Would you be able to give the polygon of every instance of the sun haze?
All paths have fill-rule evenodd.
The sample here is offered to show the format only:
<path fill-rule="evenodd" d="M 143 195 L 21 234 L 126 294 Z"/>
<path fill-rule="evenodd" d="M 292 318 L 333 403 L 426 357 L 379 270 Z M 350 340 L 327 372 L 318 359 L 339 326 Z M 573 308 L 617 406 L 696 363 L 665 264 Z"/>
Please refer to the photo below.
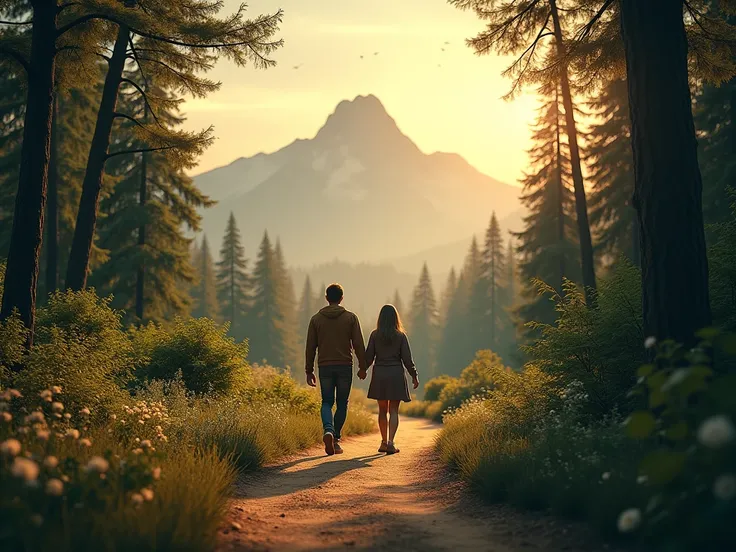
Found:
<path fill-rule="evenodd" d="M 529 125 L 535 114 L 535 96 L 529 91 L 509 103 L 500 97 L 508 91 L 509 81 L 499 76 L 510 60 L 493 55 L 478 57 L 464 43 L 483 27 L 473 14 L 457 10 L 443 0 L 375 0 L 369 4 L 349 2 L 285 0 L 279 3 L 259 0 L 249 3 L 249 14 L 270 13 L 281 7 L 285 13 L 281 32 L 286 44 L 273 55 L 278 66 L 265 70 L 241 69 L 223 59 L 208 76 L 223 83 L 221 90 L 202 100 L 189 100 L 184 106 L 188 128 L 202 128 L 214 124 L 217 141 L 201 158 L 196 174 L 229 163 L 239 157 L 277 150 L 298 138 L 311 138 L 340 101 L 364 94 L 375 94 L 400 127 L 425 153 L 440 151 L 459 153 L 479 170 L 509 184 L 516 184 L 526 164 L 526 150 L 529 144 Z M 239 0 L 226 0 L 227 9 L 236 10 Z"/>

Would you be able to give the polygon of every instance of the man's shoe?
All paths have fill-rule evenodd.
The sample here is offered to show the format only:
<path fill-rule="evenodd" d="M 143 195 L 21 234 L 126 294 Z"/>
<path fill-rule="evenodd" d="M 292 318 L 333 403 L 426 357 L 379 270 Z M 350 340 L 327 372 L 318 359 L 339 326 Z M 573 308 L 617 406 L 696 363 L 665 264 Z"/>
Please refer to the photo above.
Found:
<path fill-rule="evenodd" d="M 388 448 L 388 446 L 386 442 L 382 441 L 380 446 L 378 450 L 379 453 L 383 453 L 387 452 Z"/>
<path fill-rule="evenodd" d="M 325 446 L 325 451 L 327 455 L 335 455 L 335 441 L 334 436 L 331 432 L 326 432 L 323 437 L 323 441 Z"/>
<path fill-rule="evenodd" d="M 339 441 L 335 440 L 334 445 L 335 454 L 341 454 L 344 452 L 342 448 L 339 443 Z"/>

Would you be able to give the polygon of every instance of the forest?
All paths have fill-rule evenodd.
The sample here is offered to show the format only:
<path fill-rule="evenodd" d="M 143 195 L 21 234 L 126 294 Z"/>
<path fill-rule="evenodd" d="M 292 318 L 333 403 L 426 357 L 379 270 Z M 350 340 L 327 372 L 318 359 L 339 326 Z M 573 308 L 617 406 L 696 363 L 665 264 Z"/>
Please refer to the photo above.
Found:
<path fill-rule="evenodd" d="M 492 204 L 486 234 L 474 238 L 461 267 L 423 267 L 410 297 L 388 288 L 385 297 L 402 314 L 424 388 L 402 412 L 435 421 L 431 456 L 489 504 L 503 503 L 592 526 L 602 539 L 660 550 L 728 550 L 736 534 L 736 399 L 736 2 L 728 0 L 449 0 L 446 7 L 473 13 L 481 30 L 466 43 L 474 54 L 510 56 L 508 102 L 529 87 L 540 99 L 520 192 L 525 211 L 522 230 L 503 235 Z M 183 130 L 186 98 L 206 98 L 222 86 L 206 76 L 220 59 L 250 72 L 275 66 L 284 12 L 251 16 L 244 4 L 229 13 L 222 2 L 206 0 L 0 0 L 0 258 L 2 262 L 0 325 L 0 548 L 11 550 L 215 550 L 226 531 L 240 532 L 242 521 L 228 521 L 233 490 L 248 473 L 313 447 L 321 438 L 319 394 L 300 381 L 308 319 L 324 304 L 325 282 L 295 281 L 280 239 L 266 228 L 253 259 L 246 253 L 235 215 L 230 214 L 222 244 L 212 244 L 201 232 L 202 211 L 215 204 L 188 176 L 215 139 L 214 129 Z M 346 433 L 357 440 L 376 431 L 370 404 L 355 383 Z M 429 268 L 449 271 L 447 282 L 432 282 Z M 375 321 L 362 321 L 367 335 Z"/>

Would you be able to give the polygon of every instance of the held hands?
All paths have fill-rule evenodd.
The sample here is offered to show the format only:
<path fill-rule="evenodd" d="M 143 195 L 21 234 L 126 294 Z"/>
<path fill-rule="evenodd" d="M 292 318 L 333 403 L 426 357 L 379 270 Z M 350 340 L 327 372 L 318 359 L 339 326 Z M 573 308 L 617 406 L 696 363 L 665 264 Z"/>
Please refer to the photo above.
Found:
<path fill-rule="evenodd" d="M 419 380 L 417 376 L 413 376 L 412 378 L 413 388 L 414 389 L 416 390 L 419 386 Z"/>
<path fill-rule="evenodd" d="M 367 370 L 363 369 L 359 369 L 358 373 L 357 374 L 360 380 L 365 380 L 367 376 Z"/>
<path fill-rule="evenodd" d="M 307 383 L 310 387 L 316 387 L 316 377 L 314 373 L 307 373 L 306 377 Z"/>

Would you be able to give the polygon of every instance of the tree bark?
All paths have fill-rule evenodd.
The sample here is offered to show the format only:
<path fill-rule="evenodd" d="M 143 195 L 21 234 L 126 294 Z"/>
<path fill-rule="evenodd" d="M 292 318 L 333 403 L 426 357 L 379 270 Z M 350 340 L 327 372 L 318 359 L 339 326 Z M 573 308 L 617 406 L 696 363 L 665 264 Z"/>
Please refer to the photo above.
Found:
<path fill-rule="evenodd" d="M 559 106 L 558 89 L 556 86 L 555 97 L 556 154 L 557 205 L 558 227 L 558 246 L 560 277 L 559 278 L 559 292 L 561 296 L 564 295 L 565 260 L 565 256 L 563 248 L 565 240 L 564 197 L 564 189 L 562 175 L 562 165 L 561 142 L 559 116 Z"/>
<path fill-rule="evenodd" d="M 94 237 L 105 164 L 107 157 L 119 88 L 125 63 L 129 31 L 127 25 L 120 25 L 105 81 L 94 133 L 90 149 L 68 265 L 65 284 L 67 288 L 76 291 L 84 289 L 88 275 L 90 258 Z"/>
<path fill-rule="evenodd" d="M 55 47 L 57 4 L 55 0 L 34 0 L 32 4 L 33 10 L 33 23 L 26 110 L 24 124 L 18 191 L 16 198 L 0 316 L 0 320 L 8 319 L 16 308 L 28 332 L 26 340 L 26 347 L 32 346 L 35 317 L 35 310 L 41 246 L 42 245 L 49 164 L 55 76 Z"/>
<path fill-rule="evenodd" d="M 561 65 L 560 70 L 560 86 L 564 109 L 574 191 L 581 257 L 582 278 L 587 305 L 591 307 L 595 306 L 595 291 L 597 287 L 596 282 L 592 241 L 588 216 L 586 196 L 582 174 L 580 157 L 574 111 L 568 76 L 567 65 Z M 556 0 L 550 0 L 550 6 L 553 23 L 557 53 L 561 58 L 565 53 L 562 32 Z"/>
<path fill-rule="evenodd" d="M 59 234 L 58 216 L 59 158 L 59 132 L 58 128 L 59 100 L 57 91 L 54 97 L 52 126 L 51 131 L 51 144 L 47 195 L 46 224 L 46 260 L 45 293 L 50 294 L 57 290 L 58 284 L 58 242 Z"/>
<path fill-rule="evenodd" d="M 636 209 L 641 237 L 643 313 L 645 332 L 659 339 L 671 338 L 686 344 L 694 344 L 696 331 L 711 324 L 708 283 L 708 270 L 702 209 L 702 183 L 697 157 L 697 146 L 692 113 L 687 62 L 687 43 L 683 17 L 683 0 L 621 0 L 621 24 L 626 57 L 635 177 L 634 205 Z"/>
<path fill-rule="evenodd" d="M 141 152 L 141 173 L 139 193 L 139 203 L 144 219 L 138 231 L 138 239 L 139 255 L 144 255 L 143 249 L 146 243 L 145 230 L 146 230 L 145 215 L 145 208 L 147 200 L 147 163 L 146 152 Z M 142 259 L 137 270 L 136 293 L 136 316 L 142 324 L 144 316 L 145 267 Z"/>

